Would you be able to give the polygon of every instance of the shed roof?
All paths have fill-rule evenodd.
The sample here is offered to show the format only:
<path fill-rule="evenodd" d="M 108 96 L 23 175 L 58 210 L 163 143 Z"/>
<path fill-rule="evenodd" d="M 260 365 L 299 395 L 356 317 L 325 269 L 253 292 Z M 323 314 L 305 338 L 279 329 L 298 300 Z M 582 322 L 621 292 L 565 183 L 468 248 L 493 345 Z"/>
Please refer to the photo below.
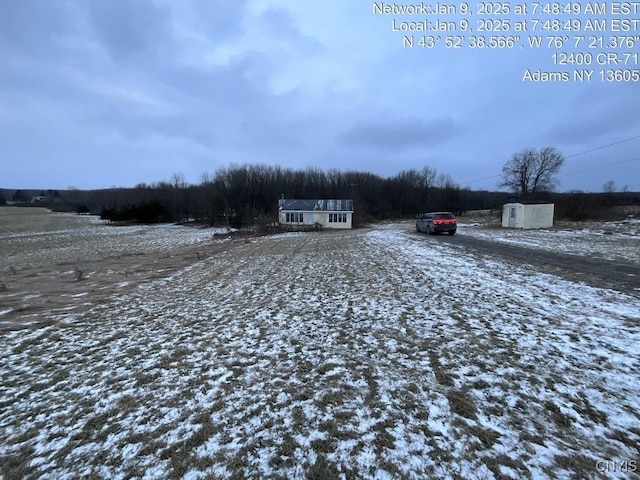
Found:
<path fill-rule="evenodd" d="M 353 200 L 349 199 L 285 199 L 281 201 L 280 208 L 281 210 L 294 211 L 330 211 L 353 212 Z"/>

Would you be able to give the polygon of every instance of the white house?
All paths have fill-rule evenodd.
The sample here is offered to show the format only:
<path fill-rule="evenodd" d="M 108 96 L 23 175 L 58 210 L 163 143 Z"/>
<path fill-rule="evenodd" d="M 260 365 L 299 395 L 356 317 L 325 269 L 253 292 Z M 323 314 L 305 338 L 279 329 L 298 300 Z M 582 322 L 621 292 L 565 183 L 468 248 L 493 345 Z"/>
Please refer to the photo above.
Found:
<path fill-rule="evenodd" d="M 313 200 L 287 199 L 283 198 L 279 200 L 279 223 L 286 228 L 305 229 L 312 229 L 316 228 L 329 229 L 352 229 L 353 203 L 352 199 L 317 199 Z"/>
<path fill-rule="evenodd" d="M 554 217 L 554 203 L 521 203 L 515 202 L 513 203 L 507 203 L 503 205 L 502 220 L 502 227 L 513 228 L 533 229 L 540 228 L 549 228 L 553 227 Z"/>

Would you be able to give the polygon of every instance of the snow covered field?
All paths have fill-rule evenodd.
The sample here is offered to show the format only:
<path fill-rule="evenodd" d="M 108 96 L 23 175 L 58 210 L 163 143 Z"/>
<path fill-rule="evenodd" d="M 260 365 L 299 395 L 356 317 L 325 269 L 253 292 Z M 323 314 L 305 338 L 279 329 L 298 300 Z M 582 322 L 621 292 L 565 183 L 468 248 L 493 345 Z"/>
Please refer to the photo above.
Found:
<path fill-rule="evenodd" d="M 79 216 L 74 214 L 42 213 L 46 209 L 0 208 L 0 248 L 6 253 L 0 261 L 0 269 L 4 269 L 11 265 L 15 268 L 21 268 L 33 265 L 52 264 L 52 260 L 63 261 L 79 261 L 103 256 L 107 252 L 111 255 L 140 252 L 148 253 L 165 251 L 175 248 L 195 244 L 210 239 L 216 233 L 221 234 L 223 229 L 207 229 L 187 228 L 171 225 L 146 225 L 114 226 L 106 224 L 96 216 Z M 10 228 L 11 219 L 2 213 L 7 210 L 36 211 L 26 217 L 35 220 L 22 222 L 17 228 Z"/>
<path fill-rule="evenodd" d="M 570 282 L 523 267 L 501 263 L 392 224 L 365 230 L 281 235 L 229 241 L 198 237 L 200 230 L 159 227 L 153 233 L 124 235 L 138 250 L 159 256 L 163 245 L 175 254 L 173 268 L 152 276 L 128 274 L 108 266 L 113 237 L 96 234 L 90 242 L 103 262 L 86 281 L 68 281 L 69 303 L 80 299 L 84 308 L 37 310 L 43 323 L 0 332 L 0 473 L 3 478 L 362 478 L 366 479 L 637 478 L 640 438 L 640 298 Z M 18 322 L 34 312 L 14 310 L 4 313 L 0 317 Z M 24 252 L 30 260 L 46 261 L 43 252 Z M 97 280 L 112 284 L 96 298 Z M 66 255 L 77 255 L 72 232 Z M 183 229 L 196 237 L 177 241 Z M 13 293 L 10 283 L 0 302 Z"/>

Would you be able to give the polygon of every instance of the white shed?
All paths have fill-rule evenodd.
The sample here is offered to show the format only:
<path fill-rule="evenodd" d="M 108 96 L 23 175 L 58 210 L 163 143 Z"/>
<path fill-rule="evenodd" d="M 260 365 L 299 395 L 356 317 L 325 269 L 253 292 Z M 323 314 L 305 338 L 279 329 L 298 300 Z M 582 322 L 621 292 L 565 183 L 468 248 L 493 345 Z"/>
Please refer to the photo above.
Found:
<path fill-rule="evenodd" d="M 540 228 L 549 228 L 553 227 L 554 215 L 554 203 L 507 203 L 503 205 L 502 220 L 502 227 L 513 228 L 533 229 Z"/>

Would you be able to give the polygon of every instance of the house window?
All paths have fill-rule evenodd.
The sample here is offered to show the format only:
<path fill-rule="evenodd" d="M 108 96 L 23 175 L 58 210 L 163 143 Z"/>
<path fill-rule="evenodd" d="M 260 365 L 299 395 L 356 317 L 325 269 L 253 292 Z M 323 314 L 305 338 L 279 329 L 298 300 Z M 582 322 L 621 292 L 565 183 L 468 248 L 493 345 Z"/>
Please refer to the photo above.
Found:
<path fill-rule="evenodd" d="M 288 223 L 303 223 L 304 219 L 304 214 L 302 213 L 286 213 L 285 216 L 285 221 Z"/>
<path fill-rule="evenodd" d="M 330 213 L 329 216 L 329 222 L 332 223 L 346 223 L 347 221 L 347 214 L 345 213 L 339 213 L 341 214 L 335 213 Z"/>
<path fill-rule="evenodd" d="M 347 214 L 345 213 L 329 213 L 329 222 L 332 223 L 346 223 L 347 221 Z"/>

